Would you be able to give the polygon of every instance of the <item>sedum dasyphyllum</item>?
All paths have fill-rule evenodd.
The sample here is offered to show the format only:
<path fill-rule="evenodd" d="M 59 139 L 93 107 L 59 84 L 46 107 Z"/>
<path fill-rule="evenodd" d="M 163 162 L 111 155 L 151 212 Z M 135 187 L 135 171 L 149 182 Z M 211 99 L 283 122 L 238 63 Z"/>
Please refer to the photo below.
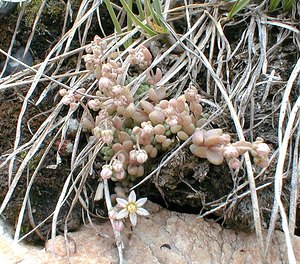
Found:
<path fill-rule="evenodd" d="M 134 181 L 137 177 L 144 177 L 144 164 L 151 158 L 155 158 L 161 153 L 172 149 L 178 141 L 185 141 L 192 136 L 192 142 L 189 150 L 198 157 L 206 159 L 213 164 L 218 165 L 223 164 L 224 158 L 232 169 L 237 169 L 240 165 L 239 156 L 248 151 L 253 155 L 254 161 L 258 166 L 265 167 L 268 163 L 269 148 L 260 137 L 253 143 L 239 141 L 231 144 L 231 137 L 220 129 L 205 130 L 200 128 L 203 123 L 201 99 L 196 88 L 192 86 L 185 90 L 184 94 L 176 98 L 166 99 L 166 89 L 156 85 L 162 77 L 162 71 L 158 68 L 155 74 L 148 69 L 145 80 L 147 87 L 146 94 L 148 99 L 136 100 L 129 87 L 125 85 L 127 80 L 132 80 L 127 71 L 132 66 L 145 70 L 152 64 L 152 56 L 148 48 L 142 45 L 129 51 L 127 57 L 122 63 L 106 56 L 107 43 L 96 35 L 84 57 L 87 69 L 91 71 L 98 82 L 98 88 L 93 95 L 93 99 L 88 100 L 82 117 L 83 131 L 106 144 L 101 150 L 102 158 L 108 163 L 102 167 L 100 176 L 104 180 L 110 179 L 120 183 L 119 186 L 128 187 L 128 183 Z M 79 94 L 62 89 L 59 93 L 62 97 L 63 103 L 70 106 L 78 102 L 85 90 L 81 89 Z M 135 223 L 135 215 L 131 220 Z"/>

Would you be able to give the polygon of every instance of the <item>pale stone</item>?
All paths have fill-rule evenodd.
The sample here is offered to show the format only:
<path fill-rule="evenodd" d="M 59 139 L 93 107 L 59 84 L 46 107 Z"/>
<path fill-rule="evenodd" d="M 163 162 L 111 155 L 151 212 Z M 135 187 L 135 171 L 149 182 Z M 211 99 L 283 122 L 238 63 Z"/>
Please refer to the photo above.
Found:
<path fill-rule="evenodd" d="M 54 255 L 61 256 L 74 255 L 75 251 L 76 253 L 76 249 L 75 242 L 71 239 L 67 239 L 67 240 L 62 236 L 60 235 L 56 237 L 47 241 L 45 245 L 45 248 L 46 252 L 53 253 Z"/>
<path fill-rule="evenodd" d="M 122 236 L 125 247 L 124 252 L 125 264 L 208 264 L 214 263 L 219 264 L 262 263 L 255 233 L 249 234 L 221 228 L 220 224 L 200 219 L 193 215 L 171 212 L 147 201 L 145 208 L 151 213 L 146 217 L 139 217 L 137 226 L 131 230 L 127 221 Z M 70 264 L 88 263 L 113 264 L 118 263 L 117 249 L 115 245 L 113 235 L 109 221 L 92 226 L 83 227 L 78 231 L 67 235 L 75 244 L 69 255 Z M 0 255 L 1 263 L 23 263 L 46 264 L 55 263 L 60 264 L 69 263 L 63 236 L 57 236 L 57 247 L 62 247 L 57 251 L 65 254 L 55 254 L 28 245 L 15 245 L 9 241 L 7 237 L 3 240 L 4 233 L 0 237 Z M 287 259 L 285 242 L 283 233 L 276 230 L 270 248 L 270 253 L 267 259 L 267 263 L 288 263 Z M 294 237 L 294 245 L 296 258 L 300 262 L 300 237 Z"/>

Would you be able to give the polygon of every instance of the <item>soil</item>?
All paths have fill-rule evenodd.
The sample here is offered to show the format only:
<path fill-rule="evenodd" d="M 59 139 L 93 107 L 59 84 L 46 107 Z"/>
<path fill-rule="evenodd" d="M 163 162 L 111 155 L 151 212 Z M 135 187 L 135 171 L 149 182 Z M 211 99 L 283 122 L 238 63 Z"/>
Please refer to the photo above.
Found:
<path fill-rule="evenodd" d="M 226 164 L 215 166 L 192 155 L 187 148 L 183 148 L 166 166 L 161 169 L 160 173 L 139 189 L 140 194 L 146 194 L 149 199 L 173 210 L 196 214 L 207 211 L 226 201 L 227 196 L 235 191 L 235 187 L 246 181 L 245 172 L 241 169 L 238 174 L 231 171 Z M 52 151 L 36 177 L 30 196 L 32 210 L 28 210 L 22 226 L 22 233 L 26 233 L 50 215 L 53 211 L 69 171 L 70 158 L 66 155 L 58 169 L 47 169 L 55 159 L 55 150 Z M 20 89 L 10 89 L 0 92 L 0 153 L 3 155 L 10 152 L 13 147 L 16 123 L 22 104 L 23 99 L 28 87 L 24 86 Z M 32 42 L 31 49 L 36 63 L 44 59 L 48 51 L 57 41 L 61 33 L 57 25 L 62 25 L 65 9 L 64 1 L 49 1 L 49 10 L 53 10 L 53 2 L 59 2 L 55 10 L 42 17 L 40 26 Z M 261 125 L 248 132 L 248 138 L 253 133 L 253 139 L 260 135 L 275 150 L 277 146 L 277 114 L 271 115 L 272 111 L 277 108 L 282 96 L 278 92 L 279 87 L 273 86 L 267 98 L 262 102 L 265 86 L 258 86 L 253 95 L 257 104 L 255 108 L 262 117 L 270 114 L 268 118 L 263 119 Z M 232 201 L 225 207 L 215 212 L 210 217 L 219 221 L 226 227 L 249 231 L 254 229 L 251 201 L 249 195 L 240 200 L 235 198 L 245 190 L 232 195 Z M 23 125 L 22 138 L 24 142 L 28 141 L 32 135 L 27 126 L 29 121 L 32 132 L 36 130 L 46 117 L 45 112 L 53 107 L 54 103 L 53 98 L 56 91 L 49 95 L 50 98 L 37 108 L 33 103 L 28 106 Z M 291 40 L 288 40 L 278 53 L 278 58 L 274 58 L 272 65 L 285 79 L 289 77 L 291 66 L 295 64 L 297 51 Z M 18 213 L 26 190 L 28 175 L 24 174 L 19 182 L 16 190 L 3 216 L 13 226 L 18 218 Z M 4 50 L 8 49 L 17 16 L 16 11 L 5 18 L 6 23 L 0 23 L 0 35 L 7 37 L 0 42 L 0 48 Z M 258 193 L 260 205 L 263 209 L 262 216 L 266 228 L 268 224 L 273 198 L 272 184 Z M 45 240 L 51 230 L 51 217 L 37 231 L 26 239 L 36 242 Z M 17 38 L 17 45 L 24 46 L 30 33 L 29 20 L 33 18 L 27 13 Z M 69 231 L 75 230 L 82 224 L 81 207 L 78 203 L 68 220 L 68 227 Z M 226 112 L 212 123 L 216 127 L 221 127 L 228 133 L 234 136 L 233 124 Z M 7 167 L 0 169 L 0 202 L 4 199 L 8 187 L 7 174 Z M 276 160 L 267 171 L 257 179 L 257 186 L 271 182 Z M 69 211 L 72 196 L 69 201 L 61 210 L 58 229 L 63 230 L 64 221 Z M 105 209 L 103 204 L 94 204 L 91 197 L 90 201 L 92 213 L 101 212 L 101 217 L 105 216 Z M 245 110 L 245 130 L 250 129 L 250 109 Z M 97 184 L 97 177 L 91 177 L 86 183 L 95 191 Z M 38 154 L 28 170 L 30 174 L 37 165 L 40 158 Z M 152 162 L 147 169 L 149 172 L 158 166 L 161 158 Z M 99 34 L 100 29 L 95 26 L 90 30 L 89 40 L 95 34 Z M 289 193 L 288 186 L 284 190 L 285 206 L 288 206 Z M 227 29 L 228 39 L 234 40 L 238 31 L 233 32 Z M 199 82 L 205 83 L 205 74 L 199 74 Z M 76 13 L 79 1 L 74 1 L 73 6 Z M 16 170 L 22 160 L 18 160 L 15 165 Z M 72 66 L 71 62 L 66 64 L 64 69 Z M 246 25 L 241 24 L 239 30 L 240 32 Z M 112 28 L 107 28 L 107 33 L 111 32 Z M 5 59 L 0 55 L 0 62 Z M 300 229 L 296 230 L 299 236 Z M 211 110 L 207 108 L 207 114 Z M 32 100 L 36 99 L 33 95 Z"/>

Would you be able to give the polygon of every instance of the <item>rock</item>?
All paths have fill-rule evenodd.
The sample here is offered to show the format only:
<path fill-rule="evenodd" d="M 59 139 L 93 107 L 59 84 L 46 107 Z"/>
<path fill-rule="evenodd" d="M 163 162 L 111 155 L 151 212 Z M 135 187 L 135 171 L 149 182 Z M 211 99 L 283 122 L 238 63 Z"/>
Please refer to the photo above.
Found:
<path fill-rule="evenodd" d="M 76 253 L 76 249 L 75 242 L 72 240 L 68 240 L 66 241 L 64 237 L 60 235 L 54 238 L 47 241 L 45 245 L 45 249 L 47 253 L 48 252 L 52 253 L 57 256 L 61 256 L 64 257 L 68 255 L 74 255 L 75 251 Z"/>
<path fill-rule="evenodd" d="M 261 263 L 260 254 L 257 246 L 256 235 L 222 228 L 219 224 L 199 219 L 194 215 L 171 212 L 155 204 L 148 202 L 145 207 L 152 214 L 148 217 L 139 217 L 137 226 L 133 230 L 125 228 L 122 236 L 125 247 L 124 254 L 125 264 L 181 264 L 192 263 L 196 264 L 229 263 L 237 264 L 242 263 Z M 88 225 L 73 233 L 68 234 L 69 241 L 71 246 L 69 257 L 70 263 L 99 263 L 103 264 L 118 263 L 118 257 L 109 221 L 92 226 Z M 27 245 L 21 245 L 16 249 L 0 236 L 0 260 L 10 260 L 9 264 L 16 260 L 20 263 L 50 263 L 68 263 L 65 244 L 62 236 L 58 236 L 54 241 L 51 246 L 56 248 L 58 255 Z M 279 231 L 275 231 L 267 260 L 268 263 L 288 263 L 286 253 L 284 234 Z M 300 237 L 294 237 L 294 244 L 296 257 L 300 262 Z M 45 248 L 49 248 L 49 243 Z M 73 242 L 76 246 L 76 252 L 74 246 Z"/>

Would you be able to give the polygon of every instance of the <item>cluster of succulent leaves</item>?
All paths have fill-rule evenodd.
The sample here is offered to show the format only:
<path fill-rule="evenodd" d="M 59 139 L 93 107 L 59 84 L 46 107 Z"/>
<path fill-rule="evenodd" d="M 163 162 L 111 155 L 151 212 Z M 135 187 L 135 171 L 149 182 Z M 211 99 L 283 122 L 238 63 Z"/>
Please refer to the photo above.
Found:
<path fill-rule="evenodd" d="M 121 63 L 109 57 L 105 58 L 107 51 L 108 43 L 96 35 L 84 57 L 87 69 L 91 71 L 97 80 L 98 86 L 84 108 L 84 113 L 81 121 L 84 131 L 89 135 L 89 139 L 98 141 L 103 144 L 99 154 L 105 163 L 100 174 L 102 180 L 112 180 L 118 182 L 126 188 L 139 177 L 143 177 L 145 173 L 145 165 L 148 160 L 174 148 L 174 146 L 191 138 L 192 143 L 190 147 L 191 153 L 201 158 L 205 158 L 215 165 L 220 165 L 225 159 L 231 169 L 237 169 L 240 165 L 239 157 L 247 151 L 251 153 L 254 159 L 254 163 L 261 167 L 267 166 L 268 161 L 269 148 L 260 137 L 253 143 L 242 141 L 231 143 L 231 137 L 220 129 L 203 130 L 202 126 L 206 123 L 201 103 L 201 98 L 196 87 L 192 85 L 186 89 L 184 93 L 176 98 L 167 99 L 166 87 L 157 85 L 162 77 L 162 71 L 157 67 L 155 74 L 149 67 L 153 60 L 151 52 L 145 46 L 141 45 L 134 49 L 128 49 L 127 58 Z M 135 94 L 127 84 L 129 80 L 134 80 L 134 76 L 129 76 L 128 69 L 133 66 L 137 69 L 148 71 L 144 82 Z M 77 90 L 80 94 L 61 89 L 59 93 L 62 97 L 63 104 L 76 108 L 78 102 L 86 91 L 83 87 Z"/>

